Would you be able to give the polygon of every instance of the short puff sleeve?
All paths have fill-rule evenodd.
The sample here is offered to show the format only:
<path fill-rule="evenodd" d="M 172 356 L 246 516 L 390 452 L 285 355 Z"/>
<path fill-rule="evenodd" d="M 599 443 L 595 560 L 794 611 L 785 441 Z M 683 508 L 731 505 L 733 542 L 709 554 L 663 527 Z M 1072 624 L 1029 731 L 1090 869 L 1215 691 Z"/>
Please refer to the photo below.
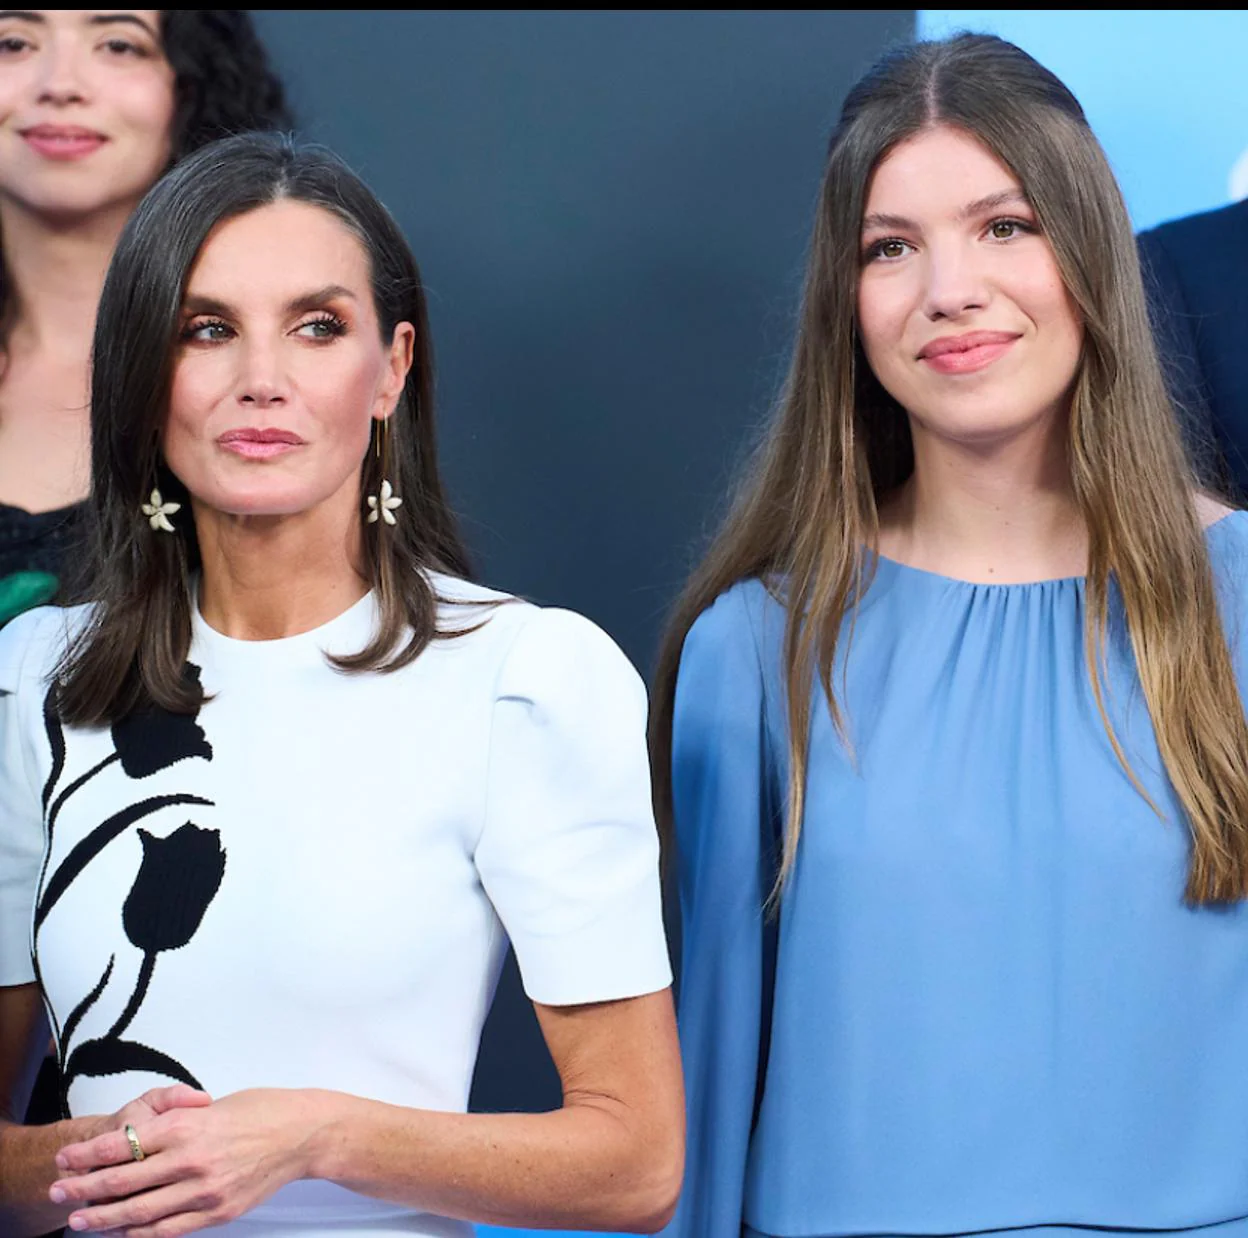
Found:
<path fill-rule="evenodd" d="M 59 625 L 46 609 L 27 612 L 0 631 L 0 987 L 35 982 L 31 951 L 31 934 L 35 898 L 44 846 L 43 817 L 37 770 L 37 748 L 42 732 L 42 704 L 46 689 L 43 677 L 50 627 Z"/>
<path fill-rule="evenodd" d="M 501 670 L 493 704 L 484 826 L 474 855 L 481 881 L 510 938 L 528 997 L 547 1005 L 571 1005 L 637 996 L 667 988 L 671 977 L 661 911 L 657 833 L 653 816 L 646 738 L 646 694 L 638 675 L 612 640 L 588 620 L 566 610 L 534 610 L 515 639 Z"/>

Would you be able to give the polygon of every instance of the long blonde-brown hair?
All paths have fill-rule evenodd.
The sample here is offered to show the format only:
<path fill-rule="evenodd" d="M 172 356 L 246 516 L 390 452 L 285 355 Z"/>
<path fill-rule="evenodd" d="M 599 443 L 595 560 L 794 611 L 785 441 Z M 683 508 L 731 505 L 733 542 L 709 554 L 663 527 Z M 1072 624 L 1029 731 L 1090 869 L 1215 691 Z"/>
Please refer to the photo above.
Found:
<path fill-rule="evenodd" d="M 780 883 L 793 866 L 803 814 L 813 679 L 817 675 L 842 741 L 848 733 L 832 677 L 841 631 L 868 583 L 868 549 L 877 545 L 879 500 L 908 478 L 915 464 L 906 414 L 875 379 L 862 352 L 855 325 L 861 222 L 870 175 L 890 149 L 928 126 L 950 124 L 972 135 L 1014 172 L 1031 203 L 1084 325 L 1084 344 L 1069 411 L 1069 457 L 1074 493 L 1089 535 L 1084 640 L 1088 671 L 1114 751 L 1143 795 L 1105 713 L 1103 686 L 1111 576 L 1116 583 L 1142 688 L 1164 763 L 1191 827 L 1192 849 L 1185 897 L 1194 904 L 1237 900 L 1248 894 L 1248 731 L 1218 610 L 1206 543 L 1192 502 L 1195 482 L 1155 354 L 1131 224 L 1114 177 L 1077 101 L 1060 81 L 1019 48 L 992 36 L 965 34 L 944 41 L 915 44 L 886 55 L 850 92 L 833 135 L 817 213 L 792 364 L 775 420 L 729 515 L 677 605 L 660 652 L 651 730 L 657 809 L 664 823 L 671 817 L 671 736 L 675 687 L 683 641 L 694 621 L 724 589 L 746 578 L 782 583 L 787 615 L 783 651 L 789 742 L 787 813 Z"/>

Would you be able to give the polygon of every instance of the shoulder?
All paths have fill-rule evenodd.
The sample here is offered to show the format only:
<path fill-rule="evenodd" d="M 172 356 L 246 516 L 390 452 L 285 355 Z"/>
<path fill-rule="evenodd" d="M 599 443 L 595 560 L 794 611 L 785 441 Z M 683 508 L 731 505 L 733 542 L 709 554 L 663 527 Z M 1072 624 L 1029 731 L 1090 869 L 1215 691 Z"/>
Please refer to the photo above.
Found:
<path fill-rule="evenodd" d="M 513 595 L 457 578 L 430 573 L 439 601 L 439 624 L 445 634 L 463 630 L 479 648 L 489 648 L 498 672 L 498 695 L 530 695 L 546 683 L 584 680 L 601 688 L 604 681 L 613 682 L 631 692 L 644 690 L 637 672 L 614 640 L 595 622 L 576 612 L 558 607 L 543 607 Z"/>
<path fill-rule="evenodd" d="M 1216 237 L 1227 239 L 1241 237 L 1248 245 L 1248 199 L 1221 207 L 1169 221 L 1140 233 L 1138 240 L 1147 247 L 1160 248 L 1170 252 L 1183 251 Z"/>
<path fill-rule="evenodd" d="M 0 692 L 16 693 L 22 681 L 47 681 L 71 643 L 89 620 L 92 608 L 85 606 L 62 608 L 46 606 L 33 609 L 18 616 L 0 631 Z"/>
<path fill-rule="evenodd" d="M 1232 581 L 1239 590 L 1248 590 L 1248 511 L 1233 510 L 1211 500 L 1204 500 L 1204 506 L 1198 502 L 1198 507 L 1205 530 L 1210 559 L 1216 577 Z"/>
<path fill-rule="evenodd" d="M 1248 199 L 1219 208 L 1170 221 L 1139 234 L 1138 241 L 1141 253 L 1154 270 L 1164 263 L 1172 264 L 1171 274 L 1185 278 L 1204 273 L 1224 285 L 1228 250 L 1248 254 Z"/>
<path fill-rule="evenodd" d="M 735 583 L 720 594 L 693 622 L 684 641 L 682 664 L 709 659 L 716 660 L 727 657 L 735 662 L 743 659 L 758 666 L 783 634 L 785 619 L 784 608 L 768 585 L 757 577 Z"/>

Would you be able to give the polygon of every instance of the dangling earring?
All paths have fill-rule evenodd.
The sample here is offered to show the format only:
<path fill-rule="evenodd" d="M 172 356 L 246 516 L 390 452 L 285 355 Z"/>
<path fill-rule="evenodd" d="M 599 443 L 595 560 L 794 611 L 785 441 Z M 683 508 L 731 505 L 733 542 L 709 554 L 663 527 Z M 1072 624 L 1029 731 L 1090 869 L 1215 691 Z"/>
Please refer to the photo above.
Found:
<path fill-rule="evenodd" d="M 376 456 L 381 462 L 381 472 L 383 476 L 379 494 L 366 496 L 370 510 L 367 519 L 367 523 L 376 523 L 379 519 L 391 526 L 396 525 L 397 521 L 394 512 L 403 502 L 402 498 L 394 494 L 390 481 L 384 477 L 389 465 L 389 417 L 380 424 L 375 443 Z"/>
<path fill-rule="evenodd" d="M 148 518 L 150 527 L 154 530 L 176 533 L 175 529 L 168 517 L 178 512 L 181 507 L 181 503 L 171 502 L 164 502 L 159 489 L 154 488 L 151 493 L 149 502 L 141 504 L 141 510 L 143 515 Z"/>

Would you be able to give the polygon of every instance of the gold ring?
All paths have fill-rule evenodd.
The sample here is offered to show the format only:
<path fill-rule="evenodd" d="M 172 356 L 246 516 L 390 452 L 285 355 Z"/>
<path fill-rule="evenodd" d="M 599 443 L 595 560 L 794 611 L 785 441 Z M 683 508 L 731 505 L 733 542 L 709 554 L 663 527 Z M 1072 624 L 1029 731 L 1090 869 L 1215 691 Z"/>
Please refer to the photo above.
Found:
<path fill-rule="evenodd" d="M 127 1123 L 124 1127 L 124 1133 L 129 1144 L 133 1161 L 139 1162 L 145 1159 L 146 1155 L 139 1140 L 135 1127 L 131 1124 Z"/>

